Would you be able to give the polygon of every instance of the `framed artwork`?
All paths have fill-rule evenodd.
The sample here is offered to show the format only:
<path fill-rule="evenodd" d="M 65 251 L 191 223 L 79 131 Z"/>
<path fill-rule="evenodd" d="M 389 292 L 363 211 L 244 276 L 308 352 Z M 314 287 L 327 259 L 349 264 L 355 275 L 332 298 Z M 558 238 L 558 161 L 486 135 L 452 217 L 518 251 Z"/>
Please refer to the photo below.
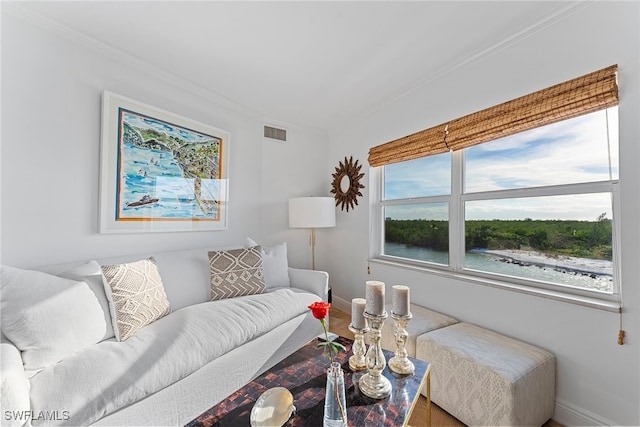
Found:
<path fill-rule="evenodd" d="M 113 93 L 105 91 L 103 95 L 100 187 L 100 233 L 194 231 L 217 230 L 227 229 L 228 177 L 227 163 L 229 148 L 229 134 L 224 131 Z"/>

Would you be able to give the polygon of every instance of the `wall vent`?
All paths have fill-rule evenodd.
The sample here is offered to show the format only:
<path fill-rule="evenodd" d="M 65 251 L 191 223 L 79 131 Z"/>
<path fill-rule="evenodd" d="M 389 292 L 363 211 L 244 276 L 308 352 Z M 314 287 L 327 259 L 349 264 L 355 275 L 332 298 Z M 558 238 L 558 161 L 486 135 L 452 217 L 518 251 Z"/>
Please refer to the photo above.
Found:
<path fill-rule="evenodd" d="M 273 127 L 274 126 L 265 125 L 264 128 L 264 137 L 280 141 L 286 141 L 287 139 L 287 130 Z"/>

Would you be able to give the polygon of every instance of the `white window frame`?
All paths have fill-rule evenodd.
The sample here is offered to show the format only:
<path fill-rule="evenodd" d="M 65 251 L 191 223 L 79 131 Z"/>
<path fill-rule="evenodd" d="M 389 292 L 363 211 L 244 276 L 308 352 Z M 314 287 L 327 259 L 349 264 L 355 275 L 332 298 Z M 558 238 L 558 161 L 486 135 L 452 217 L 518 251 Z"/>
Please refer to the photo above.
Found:
<path fill-rule="evenodd" d="M 464 171 L 464 150 L 451 152 L 451 195 L 382 200 L 384 189 L 384 166 L 370 168 L 370 225 L 371 223 L 369 261 L 411 269 L 469 282 L 535 295 L 615 312 L 620 312 L 620 262 L 619 180 L 549 186 L 468 193 L 463 193 Z M 608 192 L 612 194 L 613 235 L 612 239 L 613 267 L 613 293 L 584 289 L 523 278 L 518 278 L 464 268 L 465 244 L 465 223 L 464 204 L 468 201 L 544 196 L 567 195 Z M 383 254 L 384 236 L 384 206 L 431 203 L 444 202 L 449 203 L 449 266 L 445 265 L 391 256 Z"/>

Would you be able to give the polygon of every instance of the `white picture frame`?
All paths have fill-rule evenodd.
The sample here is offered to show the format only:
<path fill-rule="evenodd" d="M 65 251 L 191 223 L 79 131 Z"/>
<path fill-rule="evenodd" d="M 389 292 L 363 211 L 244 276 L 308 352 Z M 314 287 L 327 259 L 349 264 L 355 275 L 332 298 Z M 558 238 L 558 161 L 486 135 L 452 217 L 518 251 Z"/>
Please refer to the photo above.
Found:
<path fill-rule="evenodd" d="M 102 103 L 102 125 L 100 171 L 100 214 L 99 227 L 101 233 L 133 233 L 223 230 L 227 228 L 229 191 L 228 179 L 229 133 L 225 131 L 108 91 L 104 91 Z"/>

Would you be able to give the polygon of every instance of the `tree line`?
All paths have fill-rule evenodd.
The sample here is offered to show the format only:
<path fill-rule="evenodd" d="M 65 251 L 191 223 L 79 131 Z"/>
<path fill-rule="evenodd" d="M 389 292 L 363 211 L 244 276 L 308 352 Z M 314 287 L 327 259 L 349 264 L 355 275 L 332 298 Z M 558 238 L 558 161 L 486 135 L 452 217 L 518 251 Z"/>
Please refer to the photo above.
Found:
<path fill-rule="evenodd" d="M 553 220 L 473 220 L 465 222 L 465 250 L 478 249 L 500 250 L 505 249 L 535 250 L 550 255 L 566 255 L 587 258 L 612 260 L 612 221 L 603 214 L 593 221 Z M 449 251 L 449 225 L 447 221 L 418 219 L 414 220 L 401 220 L 385 218 L 385 239 L 389 242 L 399 243 L 441 251 Z"/>

